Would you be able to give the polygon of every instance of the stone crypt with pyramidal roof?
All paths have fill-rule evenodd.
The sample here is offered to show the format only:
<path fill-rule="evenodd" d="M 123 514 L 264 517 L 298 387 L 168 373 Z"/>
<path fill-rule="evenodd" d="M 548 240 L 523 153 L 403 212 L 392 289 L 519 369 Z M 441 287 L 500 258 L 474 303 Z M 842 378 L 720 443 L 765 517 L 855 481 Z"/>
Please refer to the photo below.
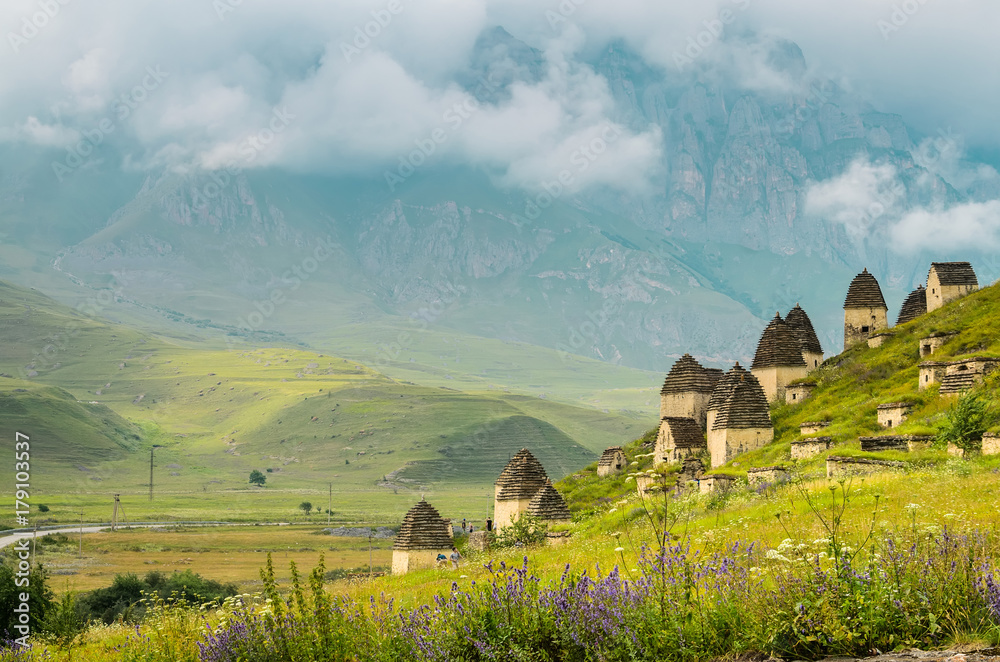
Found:
<path fill-rule="evenodd" d="M 404 574 L 410 571 L 434 566 L 439 553 L 448 556 L 454 543 L 451 533 L 451 524 L 443 518 L 434 507 L 422 499 L 411 508 L 405 516 L 393 546 L 392 567 L 392 574 Z"/>
<path fill-rule="evenodd" d="M 501 473 L 495 483 L 494 518 L 495 528 L 499 530 L 512 525 L 521 514 L 527 512 L 546 520 L 568 515 L 568 509 L 561 495 L 553 488 L 541 463 L 526 449 L 522 448 L 510 460 Z"/>

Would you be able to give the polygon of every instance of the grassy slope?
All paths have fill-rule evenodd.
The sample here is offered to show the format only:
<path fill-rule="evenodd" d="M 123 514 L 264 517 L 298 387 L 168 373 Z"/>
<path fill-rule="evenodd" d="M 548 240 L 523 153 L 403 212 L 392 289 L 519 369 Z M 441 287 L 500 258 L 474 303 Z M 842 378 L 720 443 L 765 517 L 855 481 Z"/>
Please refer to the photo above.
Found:
<path fill-rule="evenodd" d="M 738 540 L 776 547 L 786 536 L 807 547 L 830 536 L 805 498 L 807 494 L 829 520 L 831 482 L 824 477 L 824 460 L 829 453 L 909 460 L 909 470 L 859 477 L 845 483 L 852 497 L 841 532 L 850 545 L 860 544 L 873 520 L 876 532 L 909 530 L 919 535 L 957 529 L 995 528 L 1000 494 L 1000 456 L 975 456 L 965 461 L 950 457 L 942 451 L 861 453 L 857 436 L 890 434 L 876 423 L 876 407 L 880 403 L 907 400 L 917 403 L 908 421 L 891 433 L 934 433 L 955 398 L 938 398 L 936 387 L 918 392 L 918 340 L 934 332 L 955 331 L 959 334 L 933 356 L 933 360 L 950 360 L 967 356 L 1000 356 L 1000 287 L 992 286 L 893 330 L 894 337 L 879 349 L 861 345 L 829 360 L 815 376 L 819 384 L 812 397 L 799 405 L 774 407 L 776 439 L 764 449 L 744 455 L 719 470 L 740 475 L 749 467 L 792 463 L 789 458 L 790 442 L 799 438 L 798 423 L 813 420 L 833 420 L 826 432 L 838 442 L 832 450 L 795 466 L 803 482 L 770 487 L 761 491 L 741 486 L 726 495 L 689 494 L 669 504 L 677 519 L 672 532 L 691 541 L 696 550 L 715 551 Z M 490 552 L 490 558 L 516 563 L 525 555 L 537 574 L 556 581 L 568 562 L 576 571 L 635 567 L 639 546 L 654 534 L 645 514 L 663 508 L 659 497 L 643 502 L 636 493 L 634 479 L 626 473 L 599 479 L 594 463 L 556 483 L 575 515 L 570 543 L 558 547 Z M 435 592 L 446 590 L 455 576 L 435 571 L 382 580 L 375 586 L 352 590 L 359 597 L 370 591 L 385 591 L 410 603 L 425 601 Z M 645 443 L 655 440 L 655 429 L 625 447 L 632 474 L 652 468 Z M 488 575 L 479 564 L 487 558 L 473 555 L 459 582 L 483 581 Z M 976 390 L 1000 408 L 996 375 Z M 667 468 L 667 482 L 676 468 Z"/>
<path fill-rule="evenodd" d="M 32 402 L 33 409 L 3 411 L 3 441 L 13 440 L 13 425 L 44 441 L 34 449 L 33 488 L 59 519 L 84 509 L 90 518 L 106 518 L 110 492 L 131 496 L 128 513 L 133 520 L 169 515 L 184 518 L 288 518 L 304 497 L 325 505 L 328 485 L 333 482 L 336 512 L 347 520 L 377 510 L 386 521 L 395 521 L 421 491 L 437 497 L 439 505 L 461 517 L 469 496 L 485 494 L 510 454 L 525 445 L 539 448 L 539 455 L 556 478 L 586 464 L 605 446 L 636 436 L 638 419 L 500 391 L 468 392 L 398 383 L 353 361 L 295 349 L 203 350 L 147 336 L 126 327 L 99 323 L 53 303 L 35 292 L 0 284 L 0 331 L 7 342 L 0 357 L 0 371 L 11 376 L 34 373 L 28 394 L 16 391 L 26 385 L 14 378 L 0 378 L 1 403 Z M 148 490 L 148 452 L 153 443 L 161 447 L 156 452 L 156 504 L 137 499 Z M 272 469 L 266 490 L 248 490 L 245 477 L 254 469 Z M 103 418 L 79 422 L 85 411 Z M 41 384 L 57 385 L 65 391 L 43 388 Z"/>

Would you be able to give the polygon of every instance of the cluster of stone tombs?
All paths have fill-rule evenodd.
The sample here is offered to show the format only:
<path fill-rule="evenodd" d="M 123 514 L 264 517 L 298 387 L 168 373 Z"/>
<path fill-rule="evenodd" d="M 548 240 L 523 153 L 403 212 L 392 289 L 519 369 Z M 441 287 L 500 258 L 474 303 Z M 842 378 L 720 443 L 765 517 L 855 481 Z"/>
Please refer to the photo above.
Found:
<path fill-rule="evenodd" d="M 774 439 L 768 404 L 781 400 L 793 405 L 808 398 L 815 386 L 805 378 L 823 362 L 823 350 L 807 314 L 798 304 L 783 319 L 778 312 L 762 333 L 749 373 L 737 362 L 728 373 L 702 366 L 687 353 L 672 366 L 661 390 L 660 425 L 654 448 L 654 464 L 673 463 L 708 454 L 713 469 L 744 453 L 759 448 Z M 877 280 L 866 269 L 850 283 L 844 306 L 844 330 L 845 348 L 864 340 L 877 347 L 889 337 L 887 307 Z M 979 288 L 975 274 L 969 262 L 932 263 L 925 288 L 921 286 L 907 297 L 896 323 L 903 324 Z M 941 395 L 953 395 L 969 388 L 1000 363 L 995 359 L 977 358 L 947 363 L 927 361 L 920 366 L 920 389 L 941 382 Z M 830 437 L 803 438 L 792 443 L 792 459 L 802 459 L 828 450 L 834 443 Z M 913 404 L 904 402 L 882 404 L 878 409 L 879 423 L 886 428 L 896 427 L 905 420 Z M 939 334 L 921 340 L 921 356 L 928 356 L 941 347 L 953 334 Z M 801 430 L 803 436 L 819 433 L 829 422 L 805 423 Z"/>

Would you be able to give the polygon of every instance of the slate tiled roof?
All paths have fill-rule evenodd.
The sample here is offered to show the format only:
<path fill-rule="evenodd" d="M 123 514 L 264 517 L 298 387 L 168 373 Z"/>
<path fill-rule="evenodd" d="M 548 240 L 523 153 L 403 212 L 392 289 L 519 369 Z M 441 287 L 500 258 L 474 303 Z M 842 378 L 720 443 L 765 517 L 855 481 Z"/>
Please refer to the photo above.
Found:
<path fill-rule="evenodd" d="M 752 369 L 786 366 L 806 366 L 802 354 L 802 348 L 797 333 L 781 319 L 777 312 L 775 316 L 762 333 L 752 365 Z"/>
<path fill-rule="evenodd" d="M 786 324 L 793 329 L 797 336 L 804 352 L 823 354 L 823 350 L 810 319 L 804 310 L 797 304 L 787 315 L 785 319 Z"/>
<path fill-rule="evenodd" d="M 561 494 L 548 481 L 532 498 L 527 508 L 527 513 L 543 520 L 571 520 L 571 514 Z"/>
<path fill-rule="evenodd" d="M 856 276 L 851 283 L 845 301 L 844 308 L 880 308 L 887 309 L 880 287 L 876 279 L 865 269 L 862 273 Z"/>
<path fill-rule="evenodd" d="M 603 466 L 610 467 L 615 465 L 616 459 L 620 454 L 624 457 L 623 452 L 623 448 L 619 446 L 613 446 L 615 447 L 610 447 L 604 450 L 598 462 L 598 466 Z"/>
<path fill-rule="evenodd" d="M 449 525 L 431 505 L 423 500 L 414 505 L 405 516 L 392 549 L 401 551 L 431 549 L 444 549 L 452 547 L 454 543 L 452 537 L 448 535 L 447 530 Z"/>
<path fill-rule="evenodd" d="M 503 470 L 495 483 L 497 489 L 496 499 L 501 501 L 526 499 L 534 496 L 546 483 L 548 478 L 542 465 L 528 450 L 522 448 L 512 458 Z"/>
<path fill-rule="evenodd" d="M 964 285 L 970 285 L 978 287 L 978 283 L 976 275 L 970 263 L 968 262 L 943 262 L 939 263 L 932 263 L 931 270 L 935 271 L 938 277 L 940 284 L 945 286 Z"/>
<path fill-rule="evenodd" d="M 905 408 L 912 408 L 915 404 L 911 402 L 892 402 L 878 405 L 876 410 L 887 410 Z"/>
<path fill-rule="evenodd" d="M 695 448 L 704 448 L 708 446 L 700 424 L 694 419 L 682 417 L 665 417 L 661 420 L 668 425 L 672 439 L 674 443 L 674 447 L 686 449 Z"/>
<path fill-rule="evenodd" d="M 711 393 L 722 374 L 722 370 L 702 367 L 690 354 L 685 354 L 676 361 L 670 370 L 661 389 L 661 394 L 666 394 L 690 392 Z"/>
<path fill-rule="evenodd" d="M 926 313 L 927 309 L 926 291 L 921 284 L 917 289 L 910 293 L 902 305 L 896 324 L 900 325 L 910 321 Z"/>
<path fill-rule="evenodd" d="M 737 361 L 732 368 L 718 381 L 707 406 L 707 410 L 718 410 L 722 405 L 725 399 L 731 391 L 733 385 L 740 380 L 741 375 L 751 375 Z"/>
<path fill-rule="evenodd" d="M 727 386 L 727 391 L 717 412 L 713 425 L 714 430 L 727 429 L 772 428 L 767 400 L 764 391 L 756 378 L 737 365 L 729 372 L 736 375 Z"/>

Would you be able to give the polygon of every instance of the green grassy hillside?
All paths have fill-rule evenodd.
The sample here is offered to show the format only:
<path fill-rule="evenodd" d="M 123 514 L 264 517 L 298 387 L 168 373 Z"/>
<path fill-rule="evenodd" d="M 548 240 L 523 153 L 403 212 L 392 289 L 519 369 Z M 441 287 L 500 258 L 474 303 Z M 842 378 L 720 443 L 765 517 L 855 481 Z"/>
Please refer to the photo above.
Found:
<path fill-rule="evenodd" d="M 468 391 L 398 382 L 352 360 L 299 349 L 205 349 L 197 343 L 169 341 L 95 319 L 59 305 L 36 292 L 0 283 L 0 332 L 5 340 L 0 357 L 0 433 L 5 444 L 12 443 L 15 429 L 38 439 L 33 458 L 33 490 L 53 508 L 51 517 L 64 518 L 83 509 L 103 513 L 112 491 L 130 499 L 132 519 L 160 517 L 197 518 L 289 518 L 304 498 L 325 505 L 332 485 L 337 515 L 350 520 L 376 511 L 392 522 L 422 493 L 437 494 L 442 509 L 459 508 L 470 497 L 485 494 L 510 455 L 523 446 L 536 448 L 554 478 L 585 466 L 605 447 L 632 438 L 642 428 L 638 414 L 607 412 L 496 390 Z M 148 504 L 149 454 L 154 445 L 154 485 L 158 499 Z M 246 478 L 256 468 L 268 477 L 265 489 L 251 489 Z"/>

